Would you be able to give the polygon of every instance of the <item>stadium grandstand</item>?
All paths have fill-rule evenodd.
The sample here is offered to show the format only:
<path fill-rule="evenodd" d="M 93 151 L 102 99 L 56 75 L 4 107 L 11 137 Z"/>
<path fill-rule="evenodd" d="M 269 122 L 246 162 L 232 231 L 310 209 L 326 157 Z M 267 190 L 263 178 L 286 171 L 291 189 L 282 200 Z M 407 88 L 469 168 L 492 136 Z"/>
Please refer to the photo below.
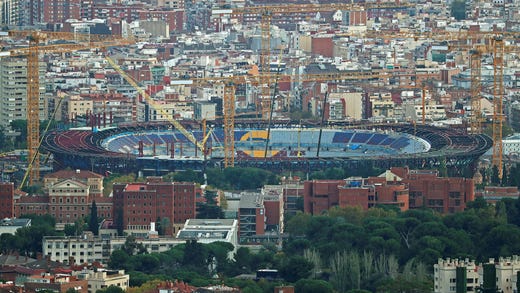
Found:
<path fill-rule="evenodd" d="M 462 172 L 463 169 L 472 168 L 478 158 L 492 146 L 491 139 L 485 135 L 468 135 L 457 129 L 428 126 L 393 124 L 373 124 L 357 128 L 335 127 L 330 125 L 322 130 L 311 126 L 307 127 L 286 125 L 280 125 L 269 130 L 260 126 L 235 129 L 235 165 L 264 168 L 275 171 L 309 171 L 332 167 L 362 168 L 368 165 L 385 168 L 405 165 L 415 168 L 435 168 L 443 159 L 451 172 Z M 59 169 L 67 167 L 92 170 L 103 174 L 107 171 L 114 172 L 144 171 L 147 175 L 159 175 L 173 171 L 189 169 L 200 170 L 205 167 L 221 167 L 224 155 L 224 132 L 222 128 L 216 128 L 209 132 L 206 151 L 201 151 L 180 132 L 173 129 L 170 124 L 150 123 L 117 127 L 110 127 L 94 131 L 90 128 L 80 128 L 49 132 L 44 138 L 42 147 L 54 155 L 55 167 Z M 203 140 L 202 130 L 191 130 L 198 142 Z M 318 153 L 318 140 L 321 146 Z"/>

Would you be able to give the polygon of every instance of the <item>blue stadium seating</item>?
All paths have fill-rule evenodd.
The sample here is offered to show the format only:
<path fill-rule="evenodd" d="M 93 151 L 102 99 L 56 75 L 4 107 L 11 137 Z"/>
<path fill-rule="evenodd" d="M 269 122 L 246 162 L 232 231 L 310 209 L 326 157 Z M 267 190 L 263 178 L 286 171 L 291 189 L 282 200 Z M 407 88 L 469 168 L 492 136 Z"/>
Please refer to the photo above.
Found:
<path fill-rule="evenodd" d="M 353 135 L 353 133 L 349 132 L 336 132 L 332 140 L 333 143 L 349 143 Z"/>
<path fill-rule="evenodd" d="M 373 134 L 371 133 L 355 133 L 355 134 L 352 139 L 352 142 L 355 143 L 366 143 L 370 138 Z"/>

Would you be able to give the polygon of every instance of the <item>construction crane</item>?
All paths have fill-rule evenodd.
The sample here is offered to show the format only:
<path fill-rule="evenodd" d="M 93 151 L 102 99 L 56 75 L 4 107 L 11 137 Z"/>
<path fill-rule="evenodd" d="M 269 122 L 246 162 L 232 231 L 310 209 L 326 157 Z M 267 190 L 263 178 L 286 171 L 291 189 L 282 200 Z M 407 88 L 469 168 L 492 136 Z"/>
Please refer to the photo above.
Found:
<path fill-rule="evenodd" d="M 223 102 L 224 118 L 224 167 L 233 167 L 235 151 L 234 146 L 234 135 L 235 107 L 235 93 L 236 85 L 250 81 L 254 83 L 258 80 L 264 80 L 267 78 L 275 80 L 283 80 L 288 79 L 299 82 L 338 82 L 360 80 L 388 79 L 390 75 L 389 71 L 382 70 L 378 71 L 364 71 L 360 72 L 344 71 L 322 74 L 280 74 L 270 73 L 265 76 L 261 75 L 255 76 L 244 75 L 227 77 L 217 77 L 195 78 L 189 80 L 196 84 L 208 84 L 225 83 Z"/>
<path fill-rule="evenodd" d="M 155 100 L 144 90 L 139 86 L 135 80 L 131 77 L 109 56 L 105 56 L 105 58 L 110 65 L 145 99 L 148 105 L 152 107 L 155 110 L 160 113 L 161 117 L 166 119 L 191 142 L 204 154 L 205 152 L 205 144 L 211 133 L 211 131 L 206 134 L 202 141 L 197 141 L 193 134 L 187 130 L 185 128 L 182 124 L 173 117 L 173 111 L 170 113 L 166 112 L 163 107 L 157 104 Z"/>
<path fill-rule="evenodd" d="M 260 110 L 264 119 L 268 119 L 271 99 L 271 93 L 272 89 L 271 85 L 272 79 L 270 74 L 271 44 L 271 25 L 273 18 L 278 15 L 291 14 L 308 14 L 321 12 L 342 11 L 351 11 L 349 10 L 364 11 L 374 9 L 403 9 L 416 6 L 414 4 L 398 2 L 378 3 L 338 3 L 316 4 L 298 4 L 276 5 L 268 5 L 250 6 L 232 9 L 232 15 L 242 15 L 246 14 L 250 17 L 256 16 L 260 18 L 261 40 L 261 47 L 259 53 L 259 63 L 262 76 L 260 83 L 262 84 L 260 100 L 256 104 L 257 110 Z"/>
<path fill-rule="evenodd" d="M 506 53 L 516 52 L 520 51 L 519 46 L 505 46 L 505 40 L 517 40 L 520 34 L 516 32 L 492 31 L 476 31 L 460 30 L 455 32 L 445 31 L 437 31 L 429 33 L 392 32 L 388 34 L 376 31 L 369 31 L 362 33 L 346 33 L 338 34 L 338 36 L 347 36 L 390 39 L 409 38 L 416 40 L 423 39 L 438 41 L 446 41 L 451 48 L 468 49 L 470 56 L 471 84 L 470 95 L 471 93 L 471 104 L 470 129 L 471 133 L 476 134 L 481 133 L 482 129 L 481 125 L 483 118 L 480 100 L 482 96 L 482 84 L 481 75 L 482 57 L 486 54 L 491 54 L 493 58 L 493 110 L 492 133 L 493 144 L 492 165 L 498 169 L 498 176 L 501 180 L 503 176 L 503 160 L 502 129 L 504 120 L 503 109 L 504 83 L 503 84 L 504 64 L 504 57 Z"/>
<path fill-rule="evenodd" d="M 482 95 L 482 88 L 481 71 L 482 57 L 487 54 L 493 56 L 493 83 L 492 87 L 493 101 L 492 137 L 493 141 L 492 165 L 497 168 L 499 180 L 503 178 L 503 146 L 502 141 L 503 135 L 502 131 L 504 120 L 503 108 L 504 86 L 504 78 L 503 80 L 505 56 L 508 53 L 520 52 L 520 48 L 514 45 L 508 46 L 505 45 L 505 38 L 518 37 L 518 33 L 506 33 L 503 35 L 498 33 L 494 33 L 484 40 L 484 44 L 468 45 L 470 52 L 471 90 L 471 104 L 472 108 L 470 120 L 472 133 L 481 133 L 481 124 L 483 120 L 483 116 L 480 102 Z"/>
<path fill-rule="evenodd" d="M 27 169 L 30 185 L 39 180 L 40 174 L 39 159 L 37 158 L 40 138 L 40 134 L 39 130 L 40 124 L 40 114 L 39 107 L 40 89 L 39 60 L 40 54 L 51 53 L 64 53 L 80 50 L 101 49 L 109 47 L 127 45 L 133 43 L 133 40 L 120 38 L 110 35 L 96 35 L 61 32 L 33 31 L 10 31 L 2 35 L 18 39 L 26 39 L 29 47 L 15 48 L 0 53 L 0 57 L 22 56 L 27 58 L 27 138 L 28 158 L 29 164 Z M 57 43 L 54 41 L 66 41 L 67 43 Z"/>

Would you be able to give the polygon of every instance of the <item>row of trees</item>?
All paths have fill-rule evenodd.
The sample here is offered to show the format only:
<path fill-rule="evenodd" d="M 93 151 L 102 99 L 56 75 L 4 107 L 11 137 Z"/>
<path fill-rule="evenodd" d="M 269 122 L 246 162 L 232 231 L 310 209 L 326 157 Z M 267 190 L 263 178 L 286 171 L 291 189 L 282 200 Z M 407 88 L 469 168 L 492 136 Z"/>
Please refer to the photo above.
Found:
<path fill-rule="evenodd" d="M 431 276 L 433 265 L 440 257 L 467 258 L 483 261 L 490 257 L 509 256 L 520 249 L 520 200 L 505 200 L 492 206 L 479 199 L 469 205 L 466 211 L 456 214 L 443 216 L 428 210 L 411 210 L 404 213 L 376 208 L 366 211 L 355 208 L 333 209 L 321 216 L 298 214 L 289 220 L 286 227 L 291 236 L 285 243 L 282 252 L 268 246 L 257 254 L 251 254 L 247 248 L 238 248 L 232 260 L 226 257 L 233 249 L 228 243 L 216 243 L 205 245 L 193 241 L 178 246 L 163 254 L 143 254 L 144 250 L 134 249 L 117 251 L 111 256 L 110 266 L 126 268 L 130 273 L 135 287 L 156 279 L 181 279 L 196 286 L 202 286 L 218 282 L 242 287 L 245 292 L 272 292 L 272 288 L 277 282 L 254 282 L 231 278 L 239 274 L 252 273 L 261 268 L 276 268 L 285 282 L 293 283 L 299 292 L 426 292 L 433 290 Z"/>

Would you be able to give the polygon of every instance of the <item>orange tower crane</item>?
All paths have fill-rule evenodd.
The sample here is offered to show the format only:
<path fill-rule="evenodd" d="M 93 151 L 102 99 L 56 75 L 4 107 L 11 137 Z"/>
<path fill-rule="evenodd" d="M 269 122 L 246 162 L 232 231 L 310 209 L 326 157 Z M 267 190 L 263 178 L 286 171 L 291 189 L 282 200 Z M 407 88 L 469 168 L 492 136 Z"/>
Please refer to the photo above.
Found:
<path fill-rule="evenodd" d="M 127 45 L 133 43 L 133 40 L 120 38 L 110 35 L 94 35 L 60 32 L 34 31 L 9 31 L 8 36 L 19 39 L 22 38 L 28 40 L 28 47 L 18 48 L 2 52 L 1 57 L 14 56 L 26 56 L 27 60 L 27 137 L 28 159 L 29 162 L 26 175 L 22 183 L 23 185 L 28 175 L 30 185 L 39 179 L 40 164 L 38 156 L 38 151 L 40 143 L 40 110 L 39 106 L 40 94 L 39 58 L 40 54 L 49 53 L 62 53 L 83 50 L 98 49 L 113 46 Z M 53 44 L 52 41 L 63 40 L 70 42 L 65 44 Z"/>

